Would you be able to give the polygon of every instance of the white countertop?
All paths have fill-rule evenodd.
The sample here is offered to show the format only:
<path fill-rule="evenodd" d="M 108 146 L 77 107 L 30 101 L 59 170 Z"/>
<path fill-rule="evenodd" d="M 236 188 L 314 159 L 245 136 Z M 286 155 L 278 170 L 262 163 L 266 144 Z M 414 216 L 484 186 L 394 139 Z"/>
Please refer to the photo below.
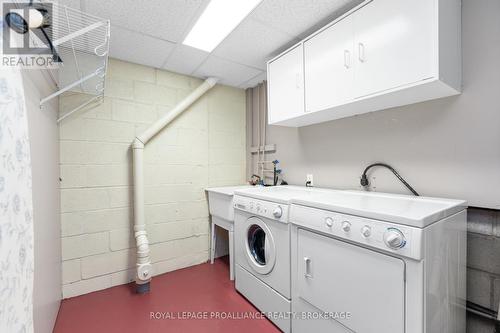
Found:
<path fill-rule="evenodd" d="M 234 194 L 249 197 L 256 199 L 271 201 L 284 204 L 289 204 L 292 199 L 298 197 L 307 197 L 308 193 L 319 192 L 336 192 L 336 190 L 332 190 L 328 189 L 311 187 L 288 185 L 282 185 L 278 186 L 270 186 L 266 187 L 262 186 L 256 186 L 248 188 L 240 189 L 236 190 Z"/>
<path fill-rule="evenodd" d="M 235 191 L 237 190 L 248 189 L 255 187 L 250 185 L 246 184 L 248 185 L 244 185 L 228 186 L 218 187 L 206 188 L 204 191 L 217 193 L 229 196 L 233 196 Z"/>
<path fill-rule="evenodd" d="M 268 187 L 258 186 L 242 185 L 225 187 L 207 188 L 206 191 L 219 193 L 230 196 L 238 195 L 285 204 L 294 204 L 346 214 L 412 226 L 422 228 L 435 222 L 467 208 L 467 201 L 406 195 L 350 190 L 338 190 L 310 187 L 288 185 L 284 186 L 272 186 Z"/>
<path fill-rule="evenodd" d="M 335 212 L 391 222 L 413 226 L 422 228 L 444 218 L 452 215 L 467 208 L 467 202 L 462 200 L 458 200 L 391 194 L 375 192 L 353 191 L 325 191 L 323 192 L 312 192 L 305 195 L 295 197 L 291 199 L 291 203 Z"/>

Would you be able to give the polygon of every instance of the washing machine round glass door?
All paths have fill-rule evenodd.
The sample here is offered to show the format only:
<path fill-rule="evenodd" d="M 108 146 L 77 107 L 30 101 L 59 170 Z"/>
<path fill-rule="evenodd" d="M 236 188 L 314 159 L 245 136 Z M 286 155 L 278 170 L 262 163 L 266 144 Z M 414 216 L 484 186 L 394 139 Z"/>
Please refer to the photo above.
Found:
<path fill-rule="evenodd" d="M 246 256 L 250 267 L 260 274 L 267 274 L 271 272 L 275 264 L 276 258 L 275 243 L 271 232 L 268 226 L 260 219 L 256 217 L 252 217 L 247 220 L 247 224 L 245 240 Z"/>

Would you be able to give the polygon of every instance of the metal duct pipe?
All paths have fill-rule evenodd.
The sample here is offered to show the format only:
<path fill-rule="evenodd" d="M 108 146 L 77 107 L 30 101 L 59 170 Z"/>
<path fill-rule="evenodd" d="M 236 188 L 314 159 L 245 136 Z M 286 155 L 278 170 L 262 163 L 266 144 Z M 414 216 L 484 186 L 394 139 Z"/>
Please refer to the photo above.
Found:
<path fill-rule="evenodd" d="M 217 78 L 208 78 L 189 95 L 180 102 L 169 112 L 153 124 L 141 134 L 136 137 L 132 145 L 133 153 L 133 172 L 134 194 L 134 235 L 136 240 L 137 252 L 137 262 L 136 266 L 137 272 L 136 277 L 137 293 L 144 293 L 150 291 L 150 282 L 152 277 L 153 271 L 149 255 L 149 244 L 147 236 L 144 209 L 144 186 L 143 163 L 143 154 L 145 145 L 166 126 L 183 112 L 205 93 L 213 87 L 217 82 Z"/>

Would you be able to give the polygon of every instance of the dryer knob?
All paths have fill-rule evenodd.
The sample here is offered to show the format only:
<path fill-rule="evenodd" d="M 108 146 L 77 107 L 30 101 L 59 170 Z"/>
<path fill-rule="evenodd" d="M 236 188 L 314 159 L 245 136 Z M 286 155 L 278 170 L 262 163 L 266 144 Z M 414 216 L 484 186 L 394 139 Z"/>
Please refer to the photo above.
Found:
<path fill-rule="evenodd" d="M 345 222 L 342 222 L 342 230 L 345 232 L 349 232 L 351 228 L 351 223 L 347 221 L 343 221 Z"/>
<path fill-rule="evenodd" d="M 402 248 L 406 245 L 406 241 L 404 236 L 402 232 L 399 230 L 395 228 L 389 228 L 385 231 L 384 236 L 384 241 L 387 246 L 392 249 L 398 249 Z"/>
<path fill-rule="evenodd" d="M 326 217 L 325 219 L 325 223 L 328 228 L 331 228 L 333 225 L 333 219 L 330 217 Z"/>
<path fill-rule="evenodd" d="M 273 211 L 273 216 L 276 218 L 280 218 L 282 216 L 283 212 L 282 208 L 279 206 L 277 206 Z"/>
<path fill-rule="evenodd" d="M 367 225 L 366 225 L 361 228 L 361 233 L 363 236 L 363 237 L 367 238 L 371 236 L 371 227 Z"/>

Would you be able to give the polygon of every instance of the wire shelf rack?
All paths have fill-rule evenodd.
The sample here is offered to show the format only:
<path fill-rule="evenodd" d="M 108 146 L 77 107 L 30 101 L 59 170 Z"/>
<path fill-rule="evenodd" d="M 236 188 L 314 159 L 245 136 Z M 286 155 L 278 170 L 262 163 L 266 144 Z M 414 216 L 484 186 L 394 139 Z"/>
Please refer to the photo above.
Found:
<path fill-rule="evenodd" d="M 57 120 L 59 122 L 76 112 L 94 103 L 100 103 L 104 100 L 105 80 L 108 63 L 110 32 L 110 21 L 89 14 L 82 11 L 52 2 L 42 2 L 41 5 L 47 3 L 51 5 L 52 11 L 51 19 L 52 31 L 52 44 L 62 61 L 56 68 L 47 68 L 57 85 L 58 90 L 52 94 L 41 99 L 40 106 L 52 99 L 57 97 L 64 93 L 81 93 L 86 98 L 78 98 L 75 105 L 65 105 L 65 110 L 61 110 L 62 116 Z"/>

